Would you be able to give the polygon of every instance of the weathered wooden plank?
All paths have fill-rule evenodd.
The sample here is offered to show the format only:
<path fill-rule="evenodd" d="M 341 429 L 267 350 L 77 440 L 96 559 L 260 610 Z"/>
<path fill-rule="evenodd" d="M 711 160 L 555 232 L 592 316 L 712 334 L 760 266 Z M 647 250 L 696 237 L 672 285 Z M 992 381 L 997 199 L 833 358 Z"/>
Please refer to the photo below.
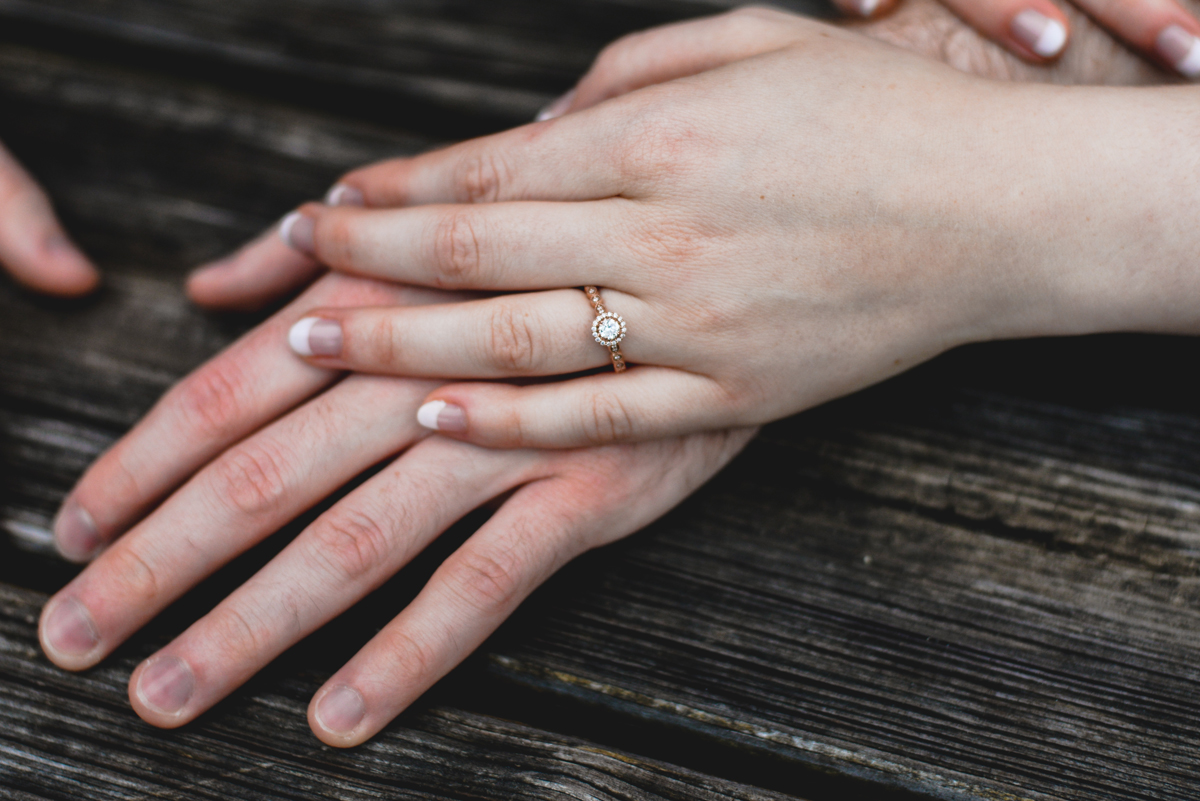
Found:
<path fill-rule="evenodd" d="M 485 653 L 499 682 L 522 685 L 772 757 L 792 771 L 808 765 L 941 797 L 1192 798 L 1197 781 L 1197 505 L 1196 408 L 1166 395 L 1167 384 L 1131 393 L 1145 364 L 1189 363 L 1195 347 L 1160 358 L 1162 340 L 1124 338 L 1046 346 L 1041 354 L 1022 344 L 972 350 L 976 373 L 996 372 L 990 388 L 964 390 L 964 357 L 955 354 L 878 390 L 772 427 L 712 488 L 647 533 L 583 561 L 541 594 Z M 239 108 L 253 122 L 256 104 L 233 94 L 9 49 L 10 69 L 0 70 L 0 104 L 21 114 L 0 116 L 0 134 L 45 177 L 71 222 L 113 275 L 111 291 L 94 303 L 70 310 L 0 289 L 0 339 L 15 343 L 0 369 L 0 470 L 22 479 L 6 490 L 4 517 L 36 532 L 81 464 L 135 418 L 166 384 L 250 322 L 189 312 L 174 289 L 183 268 L 231 244 L 301 198 L 318 193 L 344 163 L 280 146 L 304 131 L 326 132 L 334 152 L 363 137 L 381 150 L 418 143 L 274 105 L 270 124 L 190 126 L 155 116 L 159 91 L 177 100 L 177 119 L 204 119 L 201 108 Z M 204 169 L 179 170 L 177 153 L 205 153 Z M 145 94 L 135 113 L 122 112 L 127 83 Z M 65 692 L 83 699 L 91 688 L 59 673 Z M 58 90 L 86 79 L 95 81 L 87 92 Z M 1114 341 L 1128 355 L 1124 364 L 1111 356 Z M 29 82 L 42 73 L 61 76 L 43 85 Z M 1099 365 L 1105 380 L 1087 380 Z"/>
<path fill-rule="evenodd" d="M 109 58 L 138 58 L 126 48 L 144 49 L 148 61 L 159 68 L 164 61 L 181 66 L 199 59 L 206 77 L 264 87 L 271 95 L 294 97 L 311 105 L 332 104 L 344 113 L 403 124 L 410 128 L 460 135 L 525 122 L 552 97 L 568 89 L 603 45 L 627 32 L 739 6 L 736 0 L 579 0 L 549 3 L 527 0 L 485 3 L 462 0 L 243 0 L 238 2 L 138 0 L 0 0 L 0 20 L 26 24 L 20 32 L 54 46 L 70 33 Z M 819 0 L 785 0 L 778 4 L 805 13 L 828 12 L 829 5 Z"/>
<path fill-rule="evenodd" d="M 321 745 L 302 725 L 307 700 L 320 684 L 315 675 L 294 671 L 235 698 L 183 731 L 165 732 L 129 720 L 125 680 L 137 657 L 129 652 L 82 676 L 67 676 L 39 655 L 35 624 L 44 596 L 0 584 L 0 756 L 0 793 L 6 798 L 65 799 L 263 799 L 475 799 L 482 798 L 635 800 L 670 799 L 739 799 L 761 801 L 787 798 L 571 738 L 480 715 L 441 706 L 411 714 L 362 749 L 340 750 Z"/>

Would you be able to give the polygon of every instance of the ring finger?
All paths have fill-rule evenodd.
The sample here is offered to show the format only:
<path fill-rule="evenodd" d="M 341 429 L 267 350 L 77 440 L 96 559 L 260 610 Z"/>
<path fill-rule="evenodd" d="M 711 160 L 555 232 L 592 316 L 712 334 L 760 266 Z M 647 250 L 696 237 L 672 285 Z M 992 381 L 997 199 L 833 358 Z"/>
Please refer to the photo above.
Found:
<path fill-rule="evenodd" d="M 598 314 L 580 289 L 557 290 L 507 295 L 489 299 L 426 307 L 392 307 L 315 310 L 292 327 L 288 339 L 294 351 L 318 366 L 364 372 L 428 377 L 471 378 L 560 375 L 603 366 L 610 363 L 610 351 L 594 339 L 590 326 Z M 624 357 L 633 363 L 678 366 L 683 350 L 671 346 L 650 304 L 624 293 L 606 289 L 602 295 L 606 310 L 634 321 L 632 338 L 618 342 Z"/>

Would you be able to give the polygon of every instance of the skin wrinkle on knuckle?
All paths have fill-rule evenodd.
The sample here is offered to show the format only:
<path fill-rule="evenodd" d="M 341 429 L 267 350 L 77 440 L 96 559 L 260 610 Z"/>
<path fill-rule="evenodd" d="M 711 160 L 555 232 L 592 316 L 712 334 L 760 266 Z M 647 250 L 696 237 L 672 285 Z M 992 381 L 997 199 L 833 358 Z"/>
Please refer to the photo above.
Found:
<path fill-rule="evenodd" d="M 447 570 L 446 585 L 452 593 L 470 609 L 487 617 L 503 612 L 517 593 L 521 584 L 522 568 L 521 549 L 512 541 L 507 548 L 499 548 L 494 545 L 462 548 L 455 555 Z"/>
<path fill-rule="evenodd" d="M 468 203 L 486 203 L 495 202 L 509 195 L 512 175 L 505 160 L 495 150 L 488 150 L 467 155 L 456 165 L 454 173 L 454 184 L 458 201 Z"/>
<path fill-rule="evenodd" d="M 286 466 L 291 463 L 287 454 L 279 443 L 268 440 L 261 440 L 246 443 L 222 457 L 214 466 L 219 497 L 225 498 L 238 510 L 248 517 L 256 517 L 275 509 L 287 494 L 289 473 Z"/>
<path fill-rule="evenodd" d="M 393 693 L 398 684 L 402 689 L 407 685 L 410 692 L 414 686 L 421 686 L 435 678 L 440 671 L 442 661 L 439 650 L 429 643 L 409 633 L 400 626 L 389 632 L 384 644 L 384 662 L 386 666 L 387 690 Z"/>
<path fill-rule="evenodd" d="M 106 592 L 107 597 L 120 597 L 125 608 L 152 605 L 159 597 L 161 585 L 151 561 L 138 553 L 136 544 L 123 544 L 122 546 L 111 549 L 104 556 L 104 573 L 118 588 L 120 592 L 112 593 Z"/>
<path fill-rule="evenodd" d="M 432 261 L 435 271 L 435 284 L 440 288 L 454 289 L 459 288 L 476 288 L 483 279 L 483 252 L 480 242 L 482 238 L 482 218 L 469 209 L 455 209 L 445 213 L 437 222 L 432 242 Z"/>
<path fill-rule="evenodd" d="M 179 385 L 176 396 L 179 410 L 184 422 L 184 429 L 197 439 L 223 439 L 228 430 L 240 421 L 245 405 L 243 398 L 248 392 L 249 382 L 234 359 L 219 359 L 212 362 L 186 379 Z"/>
<path fill-rule="evenodd" d="M 312 551 L 315 558 L 329 570 L 334 580 L 340 583 L 355 584 L 367 578 L 375 571 L 391 561 L 393 546 L 392 530 L 379 520 L 395 521 L 391 515 L 381 515 L 352 507 L 343 509 L 336 509 L 321 520 L 313 531 Z"/>
<path fill-rule="evenodd" d="M 270 648 L 272 637 L 270 626 L 258 626 L 238 606 L 230 605 L 219 611 L 215 625 L 209 635 L 214 640 L 221 644 L 213 650 L 222 655 L 223 666 L 231 666 L 246 662 L 257 662 Z"/>
<path fill-rule="evenodd" d="M 508 302 L 495 305 L 488 320 L 487 344 L 491 362 L 500 370 L 507 373 L 526 374 L 535 372 L 541 360 L 541 354 L 530 313 Z"/>
<path fill-rule="evenodd" d="M 631 438 L 634 431 L 633 421 L 627 409 L 617 394 L 606 392 L 597 392 L 591 396 L 590 401 L 584 405 L 580 413 L 580 428 L 586 441 L 593 445 L 605 445 Z"/>

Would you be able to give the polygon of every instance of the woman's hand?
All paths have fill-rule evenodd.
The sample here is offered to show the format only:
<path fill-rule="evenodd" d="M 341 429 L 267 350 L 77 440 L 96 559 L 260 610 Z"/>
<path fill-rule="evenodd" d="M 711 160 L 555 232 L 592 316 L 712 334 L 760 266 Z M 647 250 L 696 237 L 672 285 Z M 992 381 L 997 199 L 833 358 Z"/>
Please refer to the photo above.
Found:
<path fill-rule="evenodd" d="M 95 289 L 99 282 L 99 274 L 86 258 L 69 240 L 57 219 L 46 194 L 0 143 L 0 267 L 8 272 L 20 283 L 30 289 L 47 294 L 68 297 L 84 295 Z"/>
<path fill-rule="evenodd" d="M 319 310 L 291 336 L 298 352 L 321 367 L 444 378 L 564 375 L 605 366 L 610 356 L 590 338 L 593 312 L 582 291 L 557 287 L 599 284 L 607 306 L 629 322 L 622 350 L 635 369 L 525 387 L 494 383 L 452 384 L 432 392 L 423 418 L 454 437 L 498 447 L 561 447 L 644 439 L 768 421 L 861 388 L 961 343 L 1001 337 L 1078 333 L 1113 328 L 1172 330 L 1195 319 L 1179 288 L 1196 293 L 1188 266 L 1195 238 L 1188 212 L 1197 195 L 1191 90 L 1072 90 L 981 81 L 820 23 L 761 10 L 741 18 L 760 21 L 769 52 L 685 79 L 649 87 L 564 117 L 351 174 L 345 181 L 371 208 L 308 206 L 288 223 L 291 243 L 339 271 L 443 288 L 538 291 L 433 307 Z M 1143 278 L 1127 281 L 1150 264 L 1162 268 L 1163 283 Z"/>
<path fill-rule="evenodd" d="M 72 671 L 93 666 L 185 591 L 365 470 L 387 458 L 394 461 L 324 513 L 249 581 L 133 672 L 129 699 L 139 715 L 156 726 L 177 727 L 198 716 L 295 643 L 381 585 L 457 519 L 488 501 L 515 489 L 488 522 L 443 563 L 419 596 L 323 686 L 309 707 L 310 726 L 329 745 L 350 746 L 368 739 L 480 644 L 533 589 L 574 556 L 643 527 L 688 495 L 738 453 L 753 432 L 748 430 L 571 452 L 491 451 L 425 434 L 415 422 L 416 406 L 434 384 L 406 379 L 353 376 L 339 382 L 337 373 L 308 366 L 291 356 L 282 340 L 287 328 L 313 304 L 414 304 L 442 300 L 437 293 L 336 276 L 328 276 L 291 305 L 176 386 L 134 430 L 97 461 L 76 486 L 56 521 L 56 539 L 63 553 L 79 561 L 101 553 L 83 572 L 49 601 L 42 614 L 39 637 L 53 662 Z"/>
<path fill-rule="evenodd" d="M 1200 23 L 1184 4 L 1173 0 L 1072 0 L 1075 14 L 1066 14 L 1051 0 L 939 0 L 948 8 L 977 30 L 1022 58 L 1038 64 L 1057 58 L 1067 46 L 1072 27 L 1071 16 L 1077 20 L 1087 15 L 1138 51 L 1165 67 L 1186 78 L 1200 78 Z M 892 9 L 902 0 L 834 0 L 847 13 L 865 18 L 876 17 Z"/>

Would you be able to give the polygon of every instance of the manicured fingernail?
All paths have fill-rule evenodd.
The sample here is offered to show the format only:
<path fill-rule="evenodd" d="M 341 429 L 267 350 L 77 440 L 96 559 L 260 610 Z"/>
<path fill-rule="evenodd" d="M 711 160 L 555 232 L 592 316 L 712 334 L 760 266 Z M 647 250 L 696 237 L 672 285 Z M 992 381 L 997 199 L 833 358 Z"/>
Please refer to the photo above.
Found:
<path fill-rule="evenodd" d="M 439 431 L 460 432 L 465 431 L 467 427 L 465 411 L 460 406 L 449 404 L 442 400 L 437 400 L 426 403 L 419 408 L 417 416 L 419 423 L 426 428 Z"/>
<path fill-rule="evenodd" d="M 310 255 L 315 253 L 314 237 L 315 233 L 315 220 L 299 212 L 293 212 L 284 217 L 280 225 L 280 234 L 285 244 L 297 251 Z"/>
<path fill-rule="evenodd" d="M 1189 78 L 1200 77 L 1200 39 L 1188 32 L 1178 25 L 1171 25 L 1163 30 L 1156 39 L 1156 48 L 1161 57 L 1170 64 L 1180 73 Z"/>
<path fill-rule="evenodd" d="M 1059 55 L 1067 41 L 1066 27 L 1060 22 L 1031 9 L 1027 9 L 1016 15 L 1010 25 L 1012 35 L 1039 56 L 1047 58 Z"/>
<path fill-rule="evenodd" d="M 89 513 L 72 498 L 67 498 L 54 521 L 54 534 L 56 548 L 63 557 L 73 562 L 84 562 L 89 560 L 101 546 L 102 542 L 93 519 Z"/>
<path fill-rule="evenodd" d="M 338 734 L 350 733 L 362 721 L 366 711 L 364 700 L 358 691 L 343 684 L 326 693 L 318 703 L 315 712 L 318 721 L 326 730 Z"/>
<path fill-rule="evenodd" d="M 195 684 L 194 675 L 189 665 L 177 656 L 165 656 L 152 659 L 139 678 L 137 692 L 142 701 L 148 706 L 161 713 L 171 715 L 178 713 L 187 703 L 193 695 Z"/>
<path fill-rule="evenodd" d="M 46 619 L 44 626 L 44 638 L 49 648 L 62 655 L 81 656 L 93 650 L 99 642 L 99 633 L 89 612 L 81 602 L 73 598 L 68 598 L 58 602 Z"/>
<path fill-rule="evenodd" d="M 851 5 L 855 11 L 863 17 L 870 17 L 876 11 L 880 4 L 880 0 L 851 0 Z"/>
<path fill-rule="evenodd" d="M 293 325 L 289 332 L 288 338 L 289 344 L 293 351 L 302 356 L 340 356 L 343 345 L 343 333 L 341 324 L 337 321 L 310 317 L 302 319 Z"/>
<path fill-rule="evenodd" d="M 334 185 L 328 192 L 324 200 L 325 204 L 331 206 L 355 206 L 360 207 L 365 206 L 365 197 L 361 191 L 353 187 L 339 183 Z"/>
<path fill-rule="evenodd" d="M 539 112 L 536 118 L 537 122 L 553 119 L 561 116 L 567 112 L 573 102 L 576 92 L 574 88 L 544 108 Z"/>

